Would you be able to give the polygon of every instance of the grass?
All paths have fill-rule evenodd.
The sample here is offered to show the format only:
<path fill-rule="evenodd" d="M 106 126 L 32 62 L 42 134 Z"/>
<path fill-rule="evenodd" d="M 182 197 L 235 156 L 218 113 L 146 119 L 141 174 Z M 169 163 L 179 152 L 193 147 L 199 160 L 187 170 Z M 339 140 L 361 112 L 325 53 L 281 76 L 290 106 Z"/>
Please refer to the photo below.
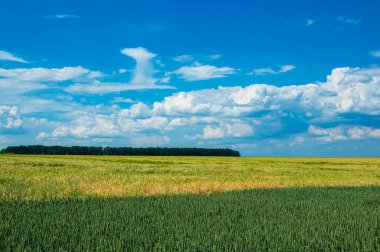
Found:
<path fill-rule="evenodd" d="M 3 202 L 0 206 L 0 250 L 5 251 L 221 251 L 380 251 L 380 187 L 339 187 L 337 188 L 283 188 L 250 190 L 209 195 L 188 195 L 75 200 L 39 201 L 35 202 L 25 201 L 17 201 Z"/>
<path fill-rule="evenodd" d="M 329 186 L 380 186 L 380 158 L 239 158 L 227 157 L 123 157 L 93 156 L 52 156 L 0 155 L 0 201 L 29 200 L 33 201 L 41 200 L 105 198 L 117 197 L 184 194 L 205 194 L 236 190 L 259 188 Z"/>

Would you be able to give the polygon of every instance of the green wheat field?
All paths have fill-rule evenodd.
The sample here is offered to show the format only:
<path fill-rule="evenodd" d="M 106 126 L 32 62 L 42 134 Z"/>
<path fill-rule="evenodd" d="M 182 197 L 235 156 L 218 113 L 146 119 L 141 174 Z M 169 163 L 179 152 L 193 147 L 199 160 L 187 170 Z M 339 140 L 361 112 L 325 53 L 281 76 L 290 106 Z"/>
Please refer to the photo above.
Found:
<path fill-rule="evenodd" d="M 216 157 L 69 156 L 0 155 L 0 251 L 380 251 L 380 158 L 250 158 Z"/>

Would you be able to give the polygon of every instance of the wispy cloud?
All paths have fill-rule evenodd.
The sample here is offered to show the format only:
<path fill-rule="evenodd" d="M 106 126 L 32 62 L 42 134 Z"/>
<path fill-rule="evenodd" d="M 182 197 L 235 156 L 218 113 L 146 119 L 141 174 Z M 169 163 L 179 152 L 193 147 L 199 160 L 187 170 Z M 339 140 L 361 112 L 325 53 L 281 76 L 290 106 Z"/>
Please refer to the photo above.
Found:
<path fill-rule="evenodd" d="M 70 86 L 65 89 L 66 92 L 76 94 L 95 94 L 102 95 L 110 93 L 119 93 L 124 91 L 139 90 L 149 90 L 170 89 L 174 89 L 174 87 L 166 85 L 160 85 L 146 84 L 134 85 L 129 83 L 103 82 L 95 81 L 92 83 L 85 83 L 87 84 L 78 83 Z"/>
<path fill-rule="evenodd" d="M 369 53 L 373 56 L 372 57 L 380 58 L 380 50 L 375 50 L 377 51 L 372 51 Z"/>
<path fill-rule="evenodd" d="M 285 73 L 293 70 L 297 68 L 293 65 L 281 65 L 278 70 L 276 70 L 270 67 L 266 68 L 261 68 L 255 69 L 251 72 L 247 73 L 247 75 L 261 75 L 276 74 Z"/>
<path fill-rule="evenodd" d="M 119 97 L 115 97 L 112 101 L 114 103 L 137 103 L 137 101 L 130 98 Z"/>
<path fill-rule="evenodd" d="M 81 18 L 81 16 L 73 14 L 56 14 L 52 15 L 45 15 L 45 18 L 54 19 L 70 19 Z"/>
<path fill-rule="evenodd" d="M 212 60 L 216 60 L 221 58 L 221 55 L 219 54 L 214 54 L 206 56 L 207 59 Z"/>
<path fill-rule="evenodd" d="M 196 59 L 193 56 L 185 54 L 181 55 L 180 55 L 173 58 L 173 60 L 178 62 L 185 63 L 190 62 Z"/>
<path fill-rule="evenodd" d="M 0 77 L 7 81 L 16 81 L 40 83 L 53 82 L 61 82 L 71 80 L 78 81 L 89 80 L 97 78 L 104 76 L 102 72 L 96 71 L 92 71 L 81 66 L 77 66 L 75 67 L 51 68 L 40 68 L 42 67 L 34 68 L 24 68 L 6 69 L 0 68 Z"/>
<path fill-rule="evenodd" d="M 0 60 L 7 61 L 13 61 L 23 63 L 30 63 L 22 58 L 16 56 L 6 51 L 4 51 L 0 50 Z"/>
<path fill-rule="evenodd" d="M 311 19 L 308 19 L 304 20 L 304 25 L 307 26 L 311 26 L 315 24 L 315 20 Z"/>
<path fill-rule="evenodd" d="M 221 58 L 221 55 L 219 54 L 212 54 L 208 55 L 200 54 L 193 55 L 185 54 L 181 54 L 183 55 L 179 55 L 173 58 L 174 61 L 182 63 L 196 62 L 199 61 L 213 61 Z"/>
<path fill-rule="evenodd" d="M 342 23 L 347 24 L 356 25 L 360 24 L 362 20 L 361 19 L 353 18 L 349 18 L 341 16 L 337 17 L 337 20 Z"/>
<path fill-rule="evenodd" d="M 179 76 L 179 77 L 188 81 L 195 81 L 226 77 L 228 75 L 234 74 L 236 73 L 236 69 L 229 67 L 218 67 L 210 65 L 202 65 L 198 63 L 193 66 L 184 66 L 173 72 L 175 74 Z"/>

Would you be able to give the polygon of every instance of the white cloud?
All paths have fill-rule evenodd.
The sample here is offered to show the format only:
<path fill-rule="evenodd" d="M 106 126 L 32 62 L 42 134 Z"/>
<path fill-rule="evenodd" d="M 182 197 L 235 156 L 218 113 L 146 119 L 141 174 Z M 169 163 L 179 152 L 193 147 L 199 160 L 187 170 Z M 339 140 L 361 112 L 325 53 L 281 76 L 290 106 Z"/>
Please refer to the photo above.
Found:
<path fill-rule="evenodd" d="M 152 64 L 151 60 L 155 57 L 156 57 L 156 54 L 152 53 L 151 53 L 146 49 L 142 47 L 137 47 L 139 48 L 125 48 L 121 50 L 122 53 L 132 58 L 136 61 L 136 65 L 134 70 L 133 71 L 133 77 L 130 83 L 133 84 L 149 85 L 153 85 L 155 81 L 153 77 L 155 70 Z"/>
<path fill-rule="evenodd" d="M 233 145 L 246 143 L 247 139 L 274 138 L 285 135 L 292 136 L 302 134 L 299 139 L 293 139 L 293 144 L 280 143 L 284 146 L 293 146 L 294 148 L 307 142 L 308 137 L 322 142 L 376 138 L 380 137 L 380 129 L 359 125 L 364 119 L 357 119 L 355 115 L 373 117 L 380 116 L 380 67 L 370 68 L 335 68 L 325 82 L 320 82 L 302 85 L 279 86 L 263 84 L 254 84 L 243 87 L 239 86 L 223 87 L 186 92 L 178 92 L 152 104 L 137 102 L 126 109 L 112 103 L 88 107 L 71 103 L 38 101 L 34 98 L 25 97 L 21 102 L 36 110 L 37 103 L 41 110 L 52 107 L 63 112 L 64 120 L 50 129 L 38 129 L 45 134 L 38 139 L 59 141 L 63 139 L 76 141 L 98 139 L 128 140 L 129 145 L 134 138 L 147 136 L 166 136 L 171 139 L 170 144 L 184 144 L 193 141 L 191 145 L 207 145 L 210 138 L 212 143 L 223 142 Z M 143 84 L 111 83 L 94 82 L 69 86 L 71 92 L 100 94 L 125 90 L 128 86 L 147 88 Z M 323 122 L 352 124 L 352 126 L 338 126 L 334 128 L 322 128 Z M 114 99 L 123 102 L 135 102 L 126 98 Z M 295 125 L 303 127 L 295 130 Z M 8 125 L 5 119 L 1 124 Z M 19 107 L 23 111 L 29 109 Z M 84 86 L 87 90 L 80 90 Z M 155 88 L 160 85 L 151 85 Z M 74 90 L 77 86 L 79 90 Z"/>
<path fill-rule="evenodd" d="M 195 81 L 212 79 L 217 78 L 222 78 L 227 76 L 228 75 L 234 74 L 236 73 L 236 69 L 229 67 L 219 67 L 208 65 L 201 65 L 197 64 L 193 66 L 184 66 L 173 72 L 175 74 L 179 76 L 179 77 L 188 81 Z"/>
<path fill-rule="evenodd" d="M 309 127 L 309 132 L 312 136 L 316 136 L 318 140 L 322 141 L 329 142 L 344 140 L 355 140 L 371 138 L 380 138 L 380 129 L 370 127 L 362 126 L 340 126 L 329 128 L 322 128 L 313 125 Z"/>
<path fill-rule="evenodd" d="M 220 87 L 216 89 L 209 89 L 187 92 L 180 92 L 167 97 L 162 102 L 156 102 L 151 106 L 141 103 L 134 105 L 129 109 L 122 110 L 114 114 L 112 118 L 121 132 L 127 126 L 135 131 L 155 129 L 154 124 L 159 125 L 161 130 L 170 130 L 188 125 L 197 125 L 203 129 L 208 125 L 214 125 L 207 128 L 207 135 L 217 132 L 220 137 L 222 131 L 225 136 L 232 137 L 248 136 L 254 134 L 260 137 L 260 134 L 273 134 L 292 126 L 292 120 L 304 121 L 306 123 L 314 123 L 328 121 L 340 121 L 342 115 L 358 113 L 369 116 L 380 115 L 380 68 L 338 68 L 333 70 L 324 83 L 288 86 L 281 87 L 262 84 L 253 84 L 246 87 Z M 326 136 L 332 139 L 347 138 L 346 134 L 339 134 L 339 129 Z M 317 128 L 311 128 L 310 133 L 317 134 Z M 150 118 L 154 118 L 155 124 L 146 119 Z M 135 118 L 147 118 L 140 122 Z"/>
<path fill-rule="evenodd" d="M 53 68 L 27 68 L 5 69 L 0 68 L 0 100 L 2 105 L 17 105 L 22 113 L 61 111 L 69 111 L 75 109 L 79 109 L 81 105 L 72 101 L 71 99 L 62 99 L 57 95 L 43 96 L 31 95 L 31 93 L 35 93 L 44 90 L 54 89 L 62 90 L 68 84 L 61 84 L 61 82 L 65 82 L 82 81 L 86 82 L 104 76 L 101 72 L 89 70 L 80 66 L 75 67 Z M 60 82 L 60 86 L 56 84 Z"/>
<path fill-rule="evenodd" d="M 30 63 L 27 61 L 22 58 L 15 56 L 12 54 L 8 52 L 0 50 L 0 61 L 13 61 L 23 63 Z"/>
<path fill-rule="evenodd" d="M 226 124 L 223 123 L 217 127 L 214 127 L 210 125 L 205 126 L 203 129 L 203 133 L 200 137 L 199 135 L 198 138 L 207 139 L 220 139 L 229 137 L 238 138 L 250 136 L 253 134 L 253 128 L 249 124 L 240 122 L 233 122 L 229 124 Z"/>
<path fill-rule="evenodd" d="M 282 65 L 284 66 L 280 66 L 280 68 L 279 73 L 283 73 L 294 70 L 296 67 L 293 65 Z"/>
<path fill-rule="evenodd" d="M 201 61 L 213 61 L 221 58 L 221 55 L 219 54 L 212 54 L 208 55 L 200 54 L 195 55 L 183 54 L 184 55 L 179 55 L 173 58 L 173 60 L 181 63 L 185 63 Z"/>
<path fill-rule="evenodd" d="M 369 53 L 373 56 L 372 57 L 380 58 L 380 50 L 376 50 L 378 51 L 372 51 Z"/>
<path fill-rule="evenodd" d="M 17 129 L 21 127 L 23 122 L 19 114 L 18 109 L 16 106 L 9 106 L 1 105 L 0 108 L 0 133 L 2 129 L 3 130 L 10 130 Z"/>
<path fill-rule="evenodd" d="M 74 84 L 64 89 L 66 92 L 76 94 L 97 94 L 102 95 L 110 93 L 119 93 L 124 91 L 137 90 L 142 90 L 157 89 L 155 90 L 164 89 L 174 89 L 174 87 L 166 85 L 140 85 L 142 84 L 136 85 L 134 84 L 132 85 L 128 83 L 105 82 L 93 81 L 95 82 L 85 84 L 79 83 Z"/>
<path fill-rule="evenodd" d="M 344 114 L 357 113 L 371 115 L 380 115 L 380 68 L 370 68 L 366 69 L 354 68 L 339 68 L 333 70 L 324 83 L 280 87 L 262 84 L 255 84 L 244 87 L 222 87 L 189 92 L 181 92 L 165 98 L 162 102 L 157 102 L 153 104 L 152 112 L 159 115 L 184 118 L 190 115 L 197 116 L 209 116 L 222 123 L 230 118 L 239 118 L 253 127 L 257 125 L 264 131 L 276 132 L 280 128 L 285 126 L 280 118 L 297 118 L 306 122 L 311 121 L 339 120 L 340 116 Z M 254 122 L 249 116 L 256 113 L 264 113 L 265 117 L 256 117 Z"/>
<path fill-rule="evenodd" d="M 223 130 L 219 128 L 210 126 L 211 125 L 207 125 L 203 130 L 203 136 L 201 136 L 205 139 L 210 139 L 223 138 L 225 135 Z"/>
<path fill-rule="evenodd" d="M 380 138 L 380 129 L 378 129 L 370 127 L 358 126 L 354 126 L 356 127 L 352 127 L 348 128 L 347 132 L 348 136 L 352 139 L 356 139 L 375 138 Z"/>
<path fill-rule="evenodd" d="M 117 103 L 135 103 L 136 101 L 132 99 L 128 98 L 120 97 L 115 97 L 112 101 L 112 102 Z"/>
<path fill-rule="evenodd" d="M 282 65 L 281 67 L 280 65 L 278 70 L 274 70 L 273 68 L 267 67 L 269 68 L 264 68 L 254 69 L 253 72 L 246 73 L 249 75 L 259 75 L 276 74 L 285 73 L 294 70 L 296 67 L 293 65 Z"/>
<path fill-rule="evenodd" d="M 253 133 L 254 132 L 252 126 L 246 123 L 233 123 L 231 124 L 227 124 L 226 127 L 227 131 L 227 135 L 234 137 L 242 137 L 251 136 Z"/>
<path fill-rule="evenodd" d="M 312 26 L 315 22 L 315 20 L 311 19 L 306 19 L 305 21 L 305 25 L 308 26 Z"/>
<path fill-rule="evenodd" d="M 19 95 L 32 91 L 34 91 L 49 88 L 44 84 L 36 83 L 32 83 L 23 81 L 19 81 L 14 79 L 2 79 L 0 76 L 0 100 L 3 104 L 5 100 L 16 102 L 18 101 L 14 99 L 16 98 L 20 98 Z"/>
<path fill-rule="evenodd" d="M 160 89 L 173 89 L 173 86 L 163 85 L 155 85 L 152 75 L 154 70 L 149 59 L 153 58 L 155 54 L 150 53 L 143 48 L 128 48 L 122 51 L 136 60 L 137 64 L 134 70 L 134 77 L 131 83 L 124 83 L 102 82 L 97 79 L 105 76 L 100 72 L 87 69 L 81 66 L 57 68 L 44 68 L 40 67 L 34 68 L 22 68 L 8 69 L 0 68 L 0 100 L 2 105 L 17 105 L 22 113 L 49 112 L 64 112 L 72 110 L 89 110 L 91 106 L 85 106 L 74 101 L 70 95 L 64 95 L 72 99 L 62 99 L 57 97 L 62 95 L 46 96 L 38 96 L 33 93 L 43 90 L 55 89 L 55 92 L 64 91 L 75 94 L 103 94 L 133 90 Z M 103 106 L 92 106 L 98 110 Z M 148 84 L 143 84 L 143 80 L 147 80 Z M 161 80 L 167 82 L 169 80 Z M 55 84 L 60 83 L 60 85 Z"/>
<path fill-rule="evenodd" d="M 346 135 L 344 134 L 342 129 L 341 127 L 324 129 L 324 128 L 317 127 L 312 125 L 312 126 L 309 127 L 309 133 L 314 136 L 317 136 L 317 139 L 321 141 L 331 142 L 334 141 L 342 140 L 346 140 L 348 139 Z"/>
<path fill-rule="evenodd" d="M 221 55 L 219 54 L 211 54 L 213 55 L 209 55 L 206 57 L 210 60 L 216 60 L 221 58 Z"/>
<path fill-rule="evenodd" d="M 82 16 L 71 14 L 56 14 L 52 15 L 45 15 L 46 18 L 53 19 L 72 19 L 79 18 Z"/>
<path fill-rule="evenodd" d="M 46 139 L 50 136 L 45 132 L 39 132 L 36 138 L 36 140 L 41 140 Z"/>
<path fill-rule="evenodd" d="M 336 18 L 338 19 L 337 20 L 342 23 L 347 24 L 356 25 L 360 24 L 362 20 L 354 18 L 349 18 L 341 16 L 340 16 Z"/>
<path fill-rule="evenodd" d="M 190 62 L 195 60 L 195 58 L 194 57 L 190 55 L 184 54 L 185 55 L 180 55 L 173 58 L 173 60 L 178 62 L 185 63 Z"/>
<path fill-rule="evenodd" d="M 102 72 L 96 71 L 92 71 L 81 66 L 74 67 L 52 68 L 26 68 L 6 69 L 0 68 L 0 77 L 8 79 L 14 81 L 39 82 L 61 82 L 71 80 L 84 80 L 98 78 L 103 76 Z"/>
<path fill-rule="evenodd" d="M 134 59 L 136 62 L 135 68 L 131 71 L 133 72 L 131 81 L 127 83 L 113 82 L 101 82 L 96 80 L 92 82 L 88 83 L 77 83 L 65 88 L 65 92 L 76 94 L 98 94 L 102 95 L 110 93 L 117 93 L 125 91 L 135 90 L 162 89 L 174 89 L 174 87 L 166 85 L 158 85 L 155 83 L 165 83 L 169 82 L 170 78 L 168 77 L 160 79 L 157 79 L 152 76 L 157 72 L 153 66 L 152 59 L 157 55 L 150 52 L 146 49 L 142 47 L 137 48 L 125 48 L 121 50 L 122 53 Z M 125 68 L 120 70 L 119 73 L 124 73 Z"/>
<path fill-rule="evenodd" d="M 293 138 L 289 144 L 290 147 L 299 145 L 304 143 L 305 141 L 305 137 L 301 136 L 297 136 Z"/>

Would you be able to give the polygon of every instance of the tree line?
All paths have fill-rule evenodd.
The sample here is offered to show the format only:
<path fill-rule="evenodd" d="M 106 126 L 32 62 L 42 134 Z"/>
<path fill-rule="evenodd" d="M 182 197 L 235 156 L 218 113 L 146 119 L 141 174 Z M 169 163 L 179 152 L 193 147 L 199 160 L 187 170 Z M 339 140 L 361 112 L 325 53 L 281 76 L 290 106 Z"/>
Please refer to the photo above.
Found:
<path fill-rule="evenodd" d="M 115 155 L 120 156 L 124 155 L 151 156 L 231 156 L 240 157 L 240 152 L 227 148 L 221 149 L 195 148 L 169 148 L 153 147 L 145 148 L 123 147 L 104 147 L 82 146 L 73 146 L 69 147 L 63 146 L 54 146 L 32 145 L 26 146 L 20 145 L 22 146 L 10 146 L 0 151 L 1 154 L 36 154 L 59 155 Z"/>

